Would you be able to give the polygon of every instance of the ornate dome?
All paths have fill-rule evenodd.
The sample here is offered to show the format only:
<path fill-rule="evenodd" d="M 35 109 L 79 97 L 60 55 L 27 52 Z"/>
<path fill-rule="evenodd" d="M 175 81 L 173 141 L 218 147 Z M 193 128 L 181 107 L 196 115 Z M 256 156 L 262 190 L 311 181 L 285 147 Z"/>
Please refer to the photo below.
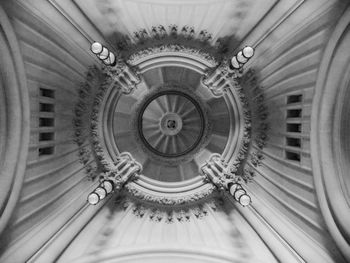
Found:
<path fill-rule="evenodd" d="M 149 150 L 162 157 L 171 158 L 181 157 L 193 151 L 197 147 L 203 136 L 206 124 L 204 120 L 203 112 L 196 101 L 185 93 L 178 91 L 168 90 L 170 91 L 159 91 L 155 94 L 146 100 L 137 115 L 137 126 L 139 137 Z"/>
<path fill-rule="evenodd" d="M 213 91 L 209 82 L 220 76 L 221 70 L 215 70 L 218 61 L 213 56 L 198 49 L 177 45 L 169 45 L 164 47 L 137 51 L 125 59 L 130 66 L 122 66 L 120 71 L 106 70 L 107 75 L 102 75 L 101 85 L 97 94 L 98 101 L 93 112 L 93 137 L 96 142 L 94 149 L 98 156 L 96 170 L 111 172 L 114 163 L 118 162 L 120 154 L 127 152 L 142 167 L 137 179 L 125 186 L 126 191 L 133 197 L 140 201 L 160 203 L 164 205 L 180 205 L 198 201 L 213 194 L 215 187 L 203 179 L 203 168 L 213 155 L 219 156 L 229 179 L 234 180 L 236 174 L 244 174 L 249 177 L 248 171 L 244 172 L 244 159 L 248 153 L 250 133 L 250 109 L 242 89 L 236 81 L 232 71 L 227 75 L 233 78 L 224 81 Z M 222 69 L 224 72 L 228 66 L 223 64 Z M 128 74 L 123 72 L 128 67 Z M 113 80 L 118 75 L 119 79 Z M 219 89 L 224 87 L 225 91 Z"/>
<path fill-rule="evenodd" d="M 156 180 L 170 182 L 183 181 L 198 176 L 201 158 L 209 153 L 211 145 L 216 144 L 215 138 L 212 134 L 219 136 L 225 142 L 218 145 L 218 150 L 222 153 L 229 133 L 229 122 L 224 122 L 218 127 L 217 122 L 213 122 L 211 115 L 212 107 L 207 103 L 208 99 L 199 92 L 202 88 L 197 73 L 183 68 L 177 76 L 173 73 L 172 78 L 176 77 L 180 80 L 181 75 L 187 74 L 189 78 L 193 79 L 193 83 L 184 84 L 166 80 L 166 76 L 162 76 L 164 83 L 143 91 L 143 96 L 139 97 L 137 102 L 133 105 L 122 103 L 123 98 L 117 103 L 114 118 L 114 138 L 119 152 L 128 151 L 143 164 L 143 175 Z M 160 68 L 156 71 L 175 72 L 177 68 Z M 228 119 L 228 110 L 224 107 L 220 113 Z M 126 119 L 125 125 L 118 125 L 120 117 Z M 129 115 L 124 113 L 129 110 Z"/>
<path fill-rule="evenodd" d="M 184 262 L 253 263 L 298 262 L 346 262 L 350 261 L 349 204 L 350 181 L 348 174 L 350 160 L 349 81 L 350 6 L 347 1 L 266 0 L 262 1 L 222 0 L 125 0 L 113 1 L 77 0 L 72 1 L 54 0 L 47 1 L 3 0 L 0 4 L 0 174 L 0 262 L 121 262 L 125 263 Z"/>

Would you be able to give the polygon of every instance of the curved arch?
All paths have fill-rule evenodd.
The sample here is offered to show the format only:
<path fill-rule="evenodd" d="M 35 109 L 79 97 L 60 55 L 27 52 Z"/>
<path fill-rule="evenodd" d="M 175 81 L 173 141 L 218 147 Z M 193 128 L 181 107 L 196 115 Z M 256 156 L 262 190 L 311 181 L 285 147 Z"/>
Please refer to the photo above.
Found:
<path fill-rule="evenodd" d="M 2 66 L 0 69 L 0 92 L 1 104 L 0 125 L 1 129 L 0 144 L 0 209 L 1 213 L 0 228 L 0 234 L 10 218 L 18 199 L 23 182 L 24 175 L 28 150 L 29 136 L 29 120 L 30 116 L 29 105 L 29 100 L 24 67 L 18 43 L 10 22 L 4 10 L 0 6 L 0 26 L 2 30 L 0 30 L 0 54 Z"/>
<path fill-rule="evenodd" d="M 346 106 L 350 97 L 349 89 L 350 87 L 350 55 L 348 51 L 348 47 L 350 42 L 350 9 L 347 9 L 338 23 L 334 31 L 326 48 L 322 62 L 319 70 L 312 110 L 311 135 L 311 151 L 313 163 L 314 179 L 317 195 L 322 213 L 328 228 L 331 234 L 338 246 L 349 261 L 350 259 L 350 204 L 349 191 L 350 191 L 348 175 L 350 158 L 346 152 L 346 147 L 350 147 L 350 139 L 342 136 L 344 128 L 349 135 L 350 129 L 350 125 L 347 125 L 350 111 Z"/>
<path fill-rule="evenodd" d="M 153 248 L 155 249 L 139 248 L 124 248 L 123 251 L 118 251 L 114 249 L 105 250 L 103 254 L 98 256 L 98 262 L 125 262 L 132 263 L 141 261 L 146 263 L 149 262 L 185 262 L 197 263 L 201 262 L 206 263 L 217 263 L 242 262 L 240 255 L 233 257 L 229 253 L 225 253 L 207 249 L 204 251 L 200 251 L 199 249 L 187 248 L 170 249 L 165 247 L 166 248 Z M 73 261 L 75 263 L 79 263 L 96 262 L 96 256 L 91 256 L 89 255 Z"/>

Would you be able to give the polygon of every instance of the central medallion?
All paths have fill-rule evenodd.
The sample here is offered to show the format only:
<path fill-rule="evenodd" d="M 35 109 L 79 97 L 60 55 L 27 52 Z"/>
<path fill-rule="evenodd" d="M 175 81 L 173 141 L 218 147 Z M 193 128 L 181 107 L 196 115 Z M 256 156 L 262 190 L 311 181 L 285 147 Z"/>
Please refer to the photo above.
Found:
<path fill-rule="evenodd" d="M 196 148 L 200 142 L 205 129 L 205 121 L 203 111 L 197 100 L 186 92 L 178 90 L 162 90 L 146 98 L 142 105 L 138 115 L 138 129 L 140 138 L 148 149 L 154 153 L 162 157 L 173 158 L 179 157 L 187 154 Z"/>
<path fill-rule="evenodd" d="M 162 133 L 167 136 L 174 136 L 178 134 L 181 130 L 183 126 L 183 124 L 181 116 L 176 113 L 170 112 L 168 112 L 162 116 L 159 122 L 159 127 Z"/>

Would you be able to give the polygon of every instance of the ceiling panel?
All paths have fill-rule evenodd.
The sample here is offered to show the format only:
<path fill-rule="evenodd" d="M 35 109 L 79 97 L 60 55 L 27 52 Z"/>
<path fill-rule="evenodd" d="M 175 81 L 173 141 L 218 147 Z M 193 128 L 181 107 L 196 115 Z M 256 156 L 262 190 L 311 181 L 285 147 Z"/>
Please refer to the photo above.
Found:
<path fill-rule="evenodd" d="M 133 36 L 133 32 L 137 31 L 144 28 L 150 33 L 152 26 L 164 25 L 167 29 L 169 25 L 175 24 L 180 28 L 185 25 L 192 26 L 195 28 L 197 34 L 202 30 L 207 30 L 212 36 L 214 41 L 221 37 L 235 34 L 238 39 L 243 37 L 265 16 L 278 0 L 266 0 L 262 1 L 244 0 L 182 0 L 178 1 L 172 0 L 118 0 L 114 1 L 110 0 L 101 1 L 91 0 L 73 0 L 82 12 L 99 30 L 108 39 L 117 33 Z"/>

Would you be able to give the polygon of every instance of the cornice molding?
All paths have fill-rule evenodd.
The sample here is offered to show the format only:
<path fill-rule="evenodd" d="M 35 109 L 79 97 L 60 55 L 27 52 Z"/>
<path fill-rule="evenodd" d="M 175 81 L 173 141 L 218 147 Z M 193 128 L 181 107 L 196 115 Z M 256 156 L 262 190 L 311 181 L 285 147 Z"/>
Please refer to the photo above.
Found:
<path fill-rule="evenodd" d="M 180 187 L 177 191 L 173 189 L 171 193 L 164 192 L 162 193 L 157 193 L 153 191 L 148 191 L 144 188 L 137 184 L 137 180 L 136 182 L 126 184 L 125 187 L 126 191 L 133 196 L 138 198 L 143 201 L 147 203 L 153 203 L 174 208 L 176 206 L 184 206 L 201 201 L 213 195 L 216 189 L 215 185 L 209 184 L 205 184 L 195 188 L 189 191 L 183 192 Z"/>
<path fill-rule="evenodd" d="M 0 6 L 0 54 L 1 58 L 0 77 L 0 103 L 1 107 L 0 120 L 0 143 L 1 147 L 0 154 L 0 176 L 1 180 L 0 193 L 0 209 L 1 213 L 0 228 L 0 233 L 3 231 L 10 218 L 18 200 L 22 186 L 24 178 L 27 161 L 28 149 L 30 133 L 30 116 L 29 97 L 23 59 L 15 33 L 5 11 Z"/>
<path fill-rule="evenodd" d="M 95 85 L 99 85 L 101 78 L 101 71 L 96 67 L 90 67 L 87 73 L 86 82 L 81 84 L 78 94 L 79 94 L 79 98 L 75 106 L 74 111 L 73 125 L 74 129 L 74 141 L 79 147 L 78 156 L 80 161 L 84 166 L 87 175 L 90 180 L 94 180 L 98 173 L 98 168 L 95 161 L 96 149 L 99 150 L 99 145 L 93 142 L 93 137 L 96 132 L 89 129 L 97 127 L 96 122 L 100 101 L 103 96 L 102 94 L 97 94 L 94 101 L 94 96 L 96 92 L 94 89 Z M 94 116 L 95 122 L 91 122 L 91 116 Z M 93 148 L 93 147 L 95 147 L 95 153 Z"/>
<path fill-rule="evenodd" d="M 199 198 L 196 202 L 190 201 L 190 204 L 186 203 L 181 203 L 181 206 L 177 206 L 175 203 L 174 206 L 169 206 L 170 203 L 164 203 L 147 200 L 134 195 L 129 192 L 124 197 L 120 196 L 115 200 L 115 205 L 121 206 L 124 210 L 131 209 L 134 215 L 139 218 L 143 218 L 147 216 L 149 220 L 160 223 L 160 222 L 164 222 L 168 224 L 174 223 L 175 221 L 182 222 L 188 222 L 197 219 L 201 219 L 209 214 L 213 211 L 219 210 L 222 205 L 223 201 L 216 196 L 212 198 L 208 199 Z M 165 201 L 169 201 L 171 199 L 162 199 Z"/>
<path fill-rule="evenodd" d="M 251 165 L 246 165 L 243 172 L 242 177 L 245 182 L 251 181 L 255 175 L 255 168 L 262 165 L 262 161 L 264 158 L 263 149 L 266 145 L 268 138 L 267 134 L 270 126 L 268 120 L 269 115 L 268 108 L 265 102 L 265 96 L 263 88 L 258 83 L 258 78 L 254 69 L 250 69 L 238 79 L 239 85 L 244 91 L 246 95 L 247 100 L 246 101 L 247 106 L 250 110 L 251 126 L 250 125 L 251 139 L 251 144 L 249 150 L 248 156 L 246 160 Z"/>
<path fill-rule="evenodd" d="M 195 48 L 187 47 L 185 45 L 173 44 L 169 44 L 167 45 L 163 45 L 152 47 L 138 51 L 134 53 L 127 59 L 127 63 L 132 65 L 136 65 L 145 61 L 151 58 L 153 59 L 157 57 L 167 56 L 186 57 L 193 59 L 198 60 L 204 64 L 208 65 L 210 67 L 215 67 L 218 63 L 217 59 L 207 53 Z"/>

